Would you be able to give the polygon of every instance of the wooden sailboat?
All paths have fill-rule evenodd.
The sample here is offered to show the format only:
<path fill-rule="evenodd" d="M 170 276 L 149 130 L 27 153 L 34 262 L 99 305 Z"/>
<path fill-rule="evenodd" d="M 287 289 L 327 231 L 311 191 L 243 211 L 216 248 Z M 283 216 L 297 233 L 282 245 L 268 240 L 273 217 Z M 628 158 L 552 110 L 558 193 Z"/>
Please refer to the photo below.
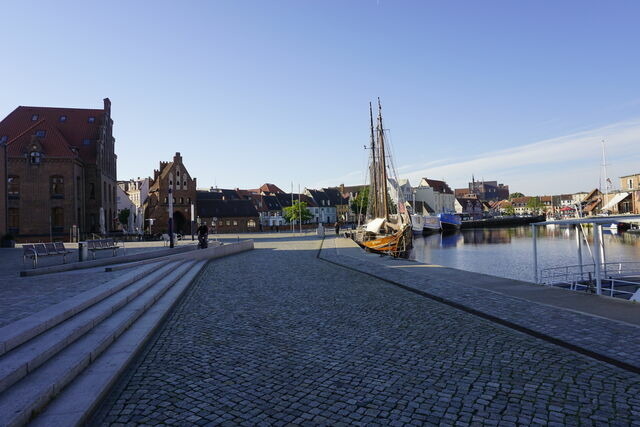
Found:
<path fill-rule="evenodd" d="M 376 127 L 374 131 L 372 107 L 370 103 L 370 125 L 371 129 L 370 144 L 370 162 L 369 167 L 370 181 L 368 205 L 364 224 L 360 227 L 354 235 L 354 240 L 362 247 L 368 250 L 397 257 L 406 256 L 412 245 L 412 233 L 410 217 L 403 200 L 391 201 L 388 185 L 389 181 L 388 173 L 389 169 L 387 160 L 388 156 L 383 125 L 380 100 L 378 98 L 378 106 L 379 110 Z M 393 176 L 394 182 L 398 182 L 397 177 Z M 400 198 L 400 191 L 395 192 Z"/>

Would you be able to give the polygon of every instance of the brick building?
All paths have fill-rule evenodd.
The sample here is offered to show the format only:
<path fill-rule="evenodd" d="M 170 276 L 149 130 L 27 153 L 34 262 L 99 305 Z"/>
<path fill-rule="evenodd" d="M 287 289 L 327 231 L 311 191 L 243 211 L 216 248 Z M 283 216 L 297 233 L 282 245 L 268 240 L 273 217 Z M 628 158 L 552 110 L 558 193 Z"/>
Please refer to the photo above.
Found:
<path fill-rule="evenodd" d="M 159 170 L 154 170 L 154 178 L 149 180 L 149 194 L 144 205 L 144 215 L 145 219 L 154 221 L 151 229 L 147 223 L 147 231 L 154 233 L 161 233 L 168 232 L 169 208 L 169 189 L 172 189 L 173 204 L 174 232 L 184 234 L 191 234 L 191 205 L 196 203 L 196 178 L 192 178 L 183 163 L 181 155 L 178 151 L 171 162 L 160 162 Z"/>
<path fill-rule="evenodd" d="M 260 220 L 260 216 L 254 205 L 252 200 L 233 198 L 210 197 L 209 192 L 203 191 L 197 191 L 197 213 L 200 223 L 205 223 L 209 226 L 215 225 L 215 229 L 211 232 L 223 233 L 238 232 L 254 232 L 259 230 Z"/>
<path fill-rule="evenodd" d="M 111 104 L 109 99 L 105 97 L 102 109 L 86 109 L 19 106 L 0 122 L 0 140 L 7 143 L 7 230 L 21 241 L 34 241 L 54 239 L 68 239 L 72 230 L 76 230 L 78 236 L 83 237 L 88 233 L 108 232 L 114 229 L 116 212 L 116 156 L 114 151 L 115 141 L 112 134 Z"/>
<path fill-rule="evenodd" d="M 0 187 L 0 238 L 6 234 L 7 230 L 7 184 L 6 161 L 6 147 L 4 142 L 0 142 L 0 180 L 1 178 Z"/>

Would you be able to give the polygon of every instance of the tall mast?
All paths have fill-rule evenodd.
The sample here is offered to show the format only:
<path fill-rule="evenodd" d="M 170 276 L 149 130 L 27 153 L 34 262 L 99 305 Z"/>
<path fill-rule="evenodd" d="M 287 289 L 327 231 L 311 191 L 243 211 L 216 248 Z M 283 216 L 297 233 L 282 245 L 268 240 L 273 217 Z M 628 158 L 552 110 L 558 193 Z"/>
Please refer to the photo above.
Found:
<path fill-rule="evenodd" d="M 372 160 L 370 172 L 371 176 L 372 191 L 370 191 L 369 198 L 372 202 L 372 210 L 371 214 L 373 218 L 377 217 L 378 211 L 378 202 L 377 197 L 378 191 L 377 174 L 377 170 L 376 151 L 374 130 L 373 121 L 372 104 L 370 101 L 370 124 L 371 140 L 370 145 Z"/>
<path fill-rule="evenodd" d="M 608 180 L 607 171 L 607 167 L 605 151 L 605 139 L 601 140 L 602 148 L 602 163 L 604 178 L 604 183 L 605 195 L 608 196 L 609 178 Z M 603 207 L 604 205 L 604 200 L 603 202 Z"/>
<path fill-rule="evenodd" d="M 380 99 L 378 96 L 378 105 L 379 109 L 378 122 L 379 147 L 380 153 L 380 174 L 381 184 L 380 188 L 382 192 L 382 199 L 383 217 L 388 220 L 388 214 L 387 185 L 386 162 L 385 149 L 384 138 L 384 134 L 381 111 L 381 106 Z"/>

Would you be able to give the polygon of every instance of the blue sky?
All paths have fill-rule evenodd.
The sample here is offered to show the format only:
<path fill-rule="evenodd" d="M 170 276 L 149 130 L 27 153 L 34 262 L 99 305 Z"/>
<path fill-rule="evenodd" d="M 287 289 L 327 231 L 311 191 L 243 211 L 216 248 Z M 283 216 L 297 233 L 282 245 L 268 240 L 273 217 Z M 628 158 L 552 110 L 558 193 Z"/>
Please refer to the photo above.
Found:
<path fill-rule="evenodd" d="M 368 102 L 380 96 L 400 176 L 416 181 L 422 176 L 447 180 L 452 187 L 463 187 L 471 177 L 499 180 L 528 195 L 583 191 L 597 186 L 600 175 L 600 139 L 606 138 L 610 178 L 640 172 L 640 25 L 639 1 L 404 1 L 400 0 L 244 1 L 167 2 L 17 1 L 2 3 L 3 29 L 0 111 L 2 118 L 19 105 L 32 105 L 99 108 L 103 97 L 111 98 L 119 179 L 152 175 L 160 160 L 170 160 L 177 150 L 201 186 L 253 188 L 270 181 L 287 190 L 293 181 L 307 187 L 362 183 L 368 137 Z"/>

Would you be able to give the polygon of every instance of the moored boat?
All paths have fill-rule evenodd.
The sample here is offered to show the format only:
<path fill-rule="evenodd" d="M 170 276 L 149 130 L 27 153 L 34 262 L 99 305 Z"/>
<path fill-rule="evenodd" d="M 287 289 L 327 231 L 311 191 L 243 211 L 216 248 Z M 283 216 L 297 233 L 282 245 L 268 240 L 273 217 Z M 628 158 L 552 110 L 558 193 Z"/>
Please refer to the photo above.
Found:
<path fill-rule="evenodd" d="M 382 119 L 380 100 L 378 98 L 378 114 L 376 127 L 374 132 L 372 107 L 370 103 L 370 162 L 369 167 L 370 181 L 368 205 L 364 224 L 354 233 L 353 238 L 356 243 L 367 250 L 396 257 L 406 257 L 412 245 L 412 225 L 410 216 L 398 191 L 397 200 L 390 199 L 388 184 L 389 173 L 395 175 L 395 171 L 390 166 L 391 162 L 387 163 L 389 156 L 385 144 L 385 137 Z M 397 183 L 397 177 L 393 176 Z"/>
<path fill-rule="evenodd" d="M 450 231 L 459 230 L 461 226 L 461 221 L 456 215 L 449 213 L 441 213 L 437 215 L 441 225 L 442 231 Z"/>
<path fill-rule="evenodd" d="M 441 228 L 441 224 L 439 219 L 437 216 L 425 215 L 423 218 L 423 232 L 422 230 L 423 235 L 427 235 L 440 232 Z"/>

